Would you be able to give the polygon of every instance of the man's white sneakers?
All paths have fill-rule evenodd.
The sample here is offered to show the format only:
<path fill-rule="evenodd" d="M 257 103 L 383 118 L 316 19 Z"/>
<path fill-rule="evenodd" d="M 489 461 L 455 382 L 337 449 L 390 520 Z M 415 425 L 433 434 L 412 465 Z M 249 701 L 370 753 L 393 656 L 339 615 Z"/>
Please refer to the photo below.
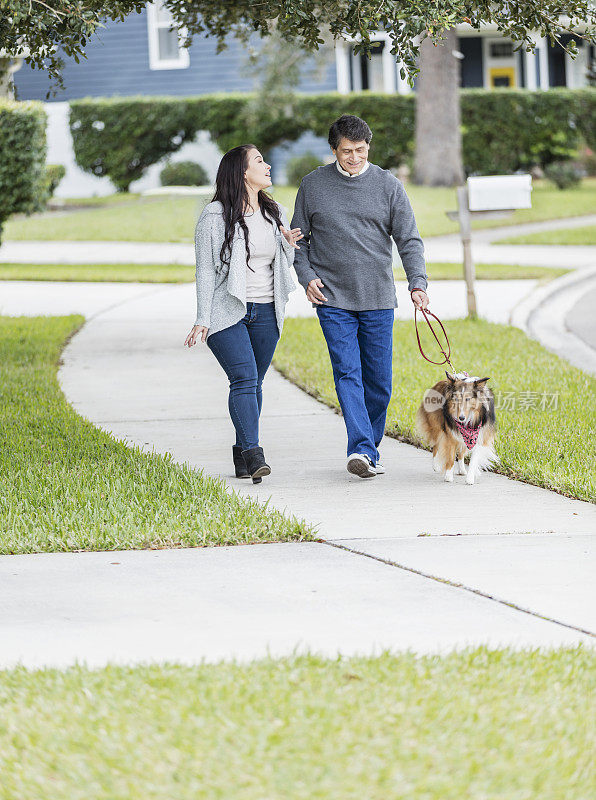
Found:
<path fill-rule="evenodd" d="M 376 470 L 377 474 L 385 474 L 386 471 L 384 465 L 381 464 L 383 463 L 377 462 L 376 465 Z"/>
<path fill-rule="evenodd" d="M 358 476 L 362 478 L 370 478 L 376 476 L 377 470 L 373 462 L 368 455 L 355 453 L 349 456 L 347 463 L 347 469 L 350 473 Z"/>

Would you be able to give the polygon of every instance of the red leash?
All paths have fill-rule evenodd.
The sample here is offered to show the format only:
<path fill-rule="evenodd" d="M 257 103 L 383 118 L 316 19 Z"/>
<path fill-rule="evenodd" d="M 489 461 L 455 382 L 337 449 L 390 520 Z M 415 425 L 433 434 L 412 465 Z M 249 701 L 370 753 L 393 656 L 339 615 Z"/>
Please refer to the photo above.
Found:
<path fill-rule="evenodd" d="M 443 324 L 437 316 L 431 312 L 417 306 L 415 306 L 415 328 L 418 346 L 421 354 L 428 362 L 436 365 L 449 364 L 454 374 L 457 373 L 450 360 L 451 349 L 448 337 Z M 423 350 L 421 345 L 417 319 L 417 313 L 419 309 L 422 313 L 444 357 L 443 361 L 434 361 L 427 357 Z M 446 341 L 448 352 L 445 351 L 430 322 L 429 316 L 435 319 L 440 326 Z"/>

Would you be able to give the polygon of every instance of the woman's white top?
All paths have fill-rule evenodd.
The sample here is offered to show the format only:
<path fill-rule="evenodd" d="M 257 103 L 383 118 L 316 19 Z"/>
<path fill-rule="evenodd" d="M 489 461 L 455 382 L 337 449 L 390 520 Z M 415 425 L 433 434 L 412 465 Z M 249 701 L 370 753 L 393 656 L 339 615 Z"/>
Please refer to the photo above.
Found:
<path fill-rule="evenodd" d="M 276 240 L 273 225 L 265 219 L 260 208 L 253 213 L 244 215 L 244 220 L 249 232 L 250 257 L 246 275 L 246 302 L 269 303 L 274 301 L 274 287 L 273 264 L 276 252 Z"/>
<path fill-rule="evenodd" d="M 226 232 L 222 203 L 213 200 L 204 209 L 198 221 L 195 232 L 197 311 L 195 325 L 209 328 L 208 337 L 239 322 L 246 314 L 246 253 L 244 236 L 237 231 L 233 241 L 228 264 L 222 263 L 220 255 Z M 275 313 L 279 334 L 282 332 L 286 306 L 290 293 L 297 288 L 290 271 L 296 251 L 276 228 L 274 234 L 277 245 L 275 257 L 273 261 Z M 285 209 L 278 203 L 278 209 L 283 228 L 290 229 Z"/>

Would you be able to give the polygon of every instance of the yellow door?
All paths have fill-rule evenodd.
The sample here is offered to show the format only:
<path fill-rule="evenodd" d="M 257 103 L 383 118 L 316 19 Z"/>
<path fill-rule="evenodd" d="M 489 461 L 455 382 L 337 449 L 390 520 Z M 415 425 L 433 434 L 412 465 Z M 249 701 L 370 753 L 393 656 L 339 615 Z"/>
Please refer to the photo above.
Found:
<path fill-rule="evenodd" d="M 490 68 L 489 72 L 490 88 L 513 88 L 515 85 L 515 67 L 511 66 L 512 67 L 496 67 Z"/>

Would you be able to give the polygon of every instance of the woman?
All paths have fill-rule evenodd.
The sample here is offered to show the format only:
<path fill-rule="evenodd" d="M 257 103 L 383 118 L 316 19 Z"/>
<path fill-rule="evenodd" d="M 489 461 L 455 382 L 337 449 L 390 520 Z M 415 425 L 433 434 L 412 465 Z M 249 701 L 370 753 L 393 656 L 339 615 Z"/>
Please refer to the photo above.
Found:
<path fill-rule="evenodd" d="M 221 160 L 216 179 L 216 191 L 212 202 L 207 205 L 198 221 L 195 234 L 197 304 L 197 319 L 185 342 L 190 349 L 199 339 L 207 344 L 226 373 L 230 383 L 229 410 L 236 432 L 233 459 L 236 477 L 251 478 L 255 484 L 271 472 L 259 443 L 259 418 L 262 405 L 262 383 L 281 333 L 288 294 L 296 288 L 290 272 L 298 239 L 303 238 L 300 229 L 289 230 L 284 210 L 264 190 L 272 185 L 269 166 L 254 145 L 242 145 L 227 152 Z"/>

